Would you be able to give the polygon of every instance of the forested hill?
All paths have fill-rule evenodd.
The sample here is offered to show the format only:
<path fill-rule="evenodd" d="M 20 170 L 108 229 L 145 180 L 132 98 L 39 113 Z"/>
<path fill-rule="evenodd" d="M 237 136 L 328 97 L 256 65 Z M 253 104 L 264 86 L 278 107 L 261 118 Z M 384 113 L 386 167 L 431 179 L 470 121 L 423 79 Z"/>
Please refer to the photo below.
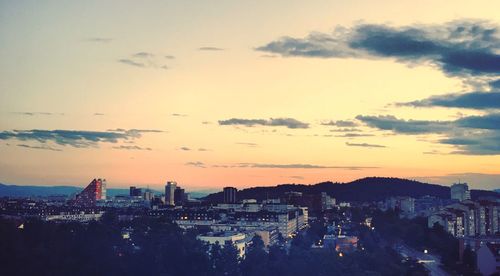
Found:
<path fill-rule="evenodd" d="M 312 185 L 294 184 L 285 184 L 268 187 L 257 187 L 249 188 L 238 191 L 237 195 L 238 199 L 255 199 L 259 200 L 282 197 L 286 192 L 301 192 L 304 194 L 312 194 L 324 192 L 340 201 L 378 201 L 393 196 L 411 196 L 417 198 L 426 195 L 430 195 L 445 199 L 450 197 L 450 188 L 446 186 L 424 183 L 412 180 L 396 178 L 370 177 L 346 183 L 341 183 L 325 182 Z M 474 200 L 479 197 L 490 196 L 499 197 L 498 193 L 492 191 L 476 190 L 472 190 L 471 195 Z M 210 202 L 221 202 L 223 198 L 222 192 L 211 194 L 204 198 Z"/>

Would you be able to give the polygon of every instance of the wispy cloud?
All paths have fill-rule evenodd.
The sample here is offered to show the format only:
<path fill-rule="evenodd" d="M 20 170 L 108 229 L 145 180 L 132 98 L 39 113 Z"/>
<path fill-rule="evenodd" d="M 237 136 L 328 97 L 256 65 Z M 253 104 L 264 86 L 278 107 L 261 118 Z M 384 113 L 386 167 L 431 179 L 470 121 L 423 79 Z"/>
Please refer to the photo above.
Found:
<path fill-rule="evenodd" d="M 191 151 L 191 148 L 183 146 L 184 147 L 180 147 L 179 150 L 186 151 Z"/>
<path fill-rule="evenodd" d="M 146 67 L 146 64 L 142 62 L 138 62 L 130 59 L 119 59 L 118 62 L 129 65 L 137 67 L 144 68 Z"/>
<path fill-rule="evenodd" d="M 242 145 L 249 147 L 257 147 L 258 145 L 259 144 L 248 142 L 238 142 L 235 144 Z"/>
<path fill-rule="evenodd" d="M 186 117 L 189 115 L 185 114 L 177 113 L 172 113 L 171 116 L 176 117 Z"/>
<path fill-rule="evenodd" d="M 138 58 L 153 58 L 156 56 L 152 53 L 146 52 L 138 52 L 134 54 L 131 56 Z"/>
<path fill-rule="evenodd" d="M 206 168 L 206 167 L 205 163 L 198 161 L 194 161 L 196 162 L 188 162 L 184 164 L 187 166 L 189 166 L 201 168 Z"/>
<path fill-rule="evenodd" d="M 363 137 L 370 137 L 375 135 L 371 134 L 355 133 L 345 133 L 347 134 L 339 135 L 334 136 L 337 137 L 350 138 Z"/>
<path fill-rule="evenodd" d="M 41 144 L 43 145 L 31 145 L 23 144 L 19 144 L 16 146 L 31 149 L 45 150 L 54 151 L 62 151 L 62 149 L 58 149 L 58 148 L 51 147 L 47 145 Z"/>
<path fill-rule="evenodd" d="M 331 166 L 311 164 L 279 164 L 259 163 L 239 163 L 232 165 L 229 167 L 248 168 L 263 168 L 286 169 L 339 169 L 352 170 L 373 169 L 377 168 L 379 167 L 356 166 Z"/>
<path fill-rule="evenodd" d="M 100 37 L 93 37 L 89 38 L 83 40 L 86 42 L 90 42 L 101 43 L 108 43 L 113 41 L 113 39 L 112 38 Z"/>
<path fill-rule="evenodd" d="M 441 133 L 449 131 L 452 126 L 449 121 L 437 121 L 415 120 L 409 120 L 399 119 L 391 115 L 369 116 L 359 115 L 355 118 L 371 127 L 377 128 L 383 130 L 389 130 L 393 131 L 397 133 L 416 134 L 429 133 Z"/>
<path fill-rule="evenodd" d="M 358 147 L 376 148 L 384 148 L 387 146 L 375 144 L 361 143 L 352 143 L 346 142 L 346 144 L 347 146 Z"/>
<path fill-rule="evenodd" d="M 336 121 L 330 121 L 322 122 L 321 125 L 329 126 L 346 127 L 356 127 L 357 125 L 357 123 L 353 121 L 345 120 L 338 120 Z"/>
<path fill-rule="evenodd" d="M 113 147 L 113 149 L 128 150 L 138 150 L 151 151 L 152 149 L 148 147 L 142 147 L 135 145 L 119 145 L 121 146 L 117 146 Z"/>
<path fill-rule="evenodd" d="M 203 51 L 224 51 L 225 49 L 217 47 L 207 46 L 203 46 L 205 47 L 199 47 L 198 50 Z"/>
<path fill-rule="evenodd" d="M 271 118 L 267 120 L 265 119 L 246 119 L 233 118 L 226 120 L 218 120 L 219 125 L 240 125 L 248 127 L 252 127 L 257 125 L 262 126 L 283 126 L 292 129 L 304 129 L 309 128 L 309 124 L 297 120 L 292 118 Z"/>
<path fill-rule="evenodd" d="M 62 113 L 59 113 L 47 112 L 13 112 L 13 114 L 29 116 L 45 115 L 47 116 L 58 115 L 62 116 L 66 114 Z"/>

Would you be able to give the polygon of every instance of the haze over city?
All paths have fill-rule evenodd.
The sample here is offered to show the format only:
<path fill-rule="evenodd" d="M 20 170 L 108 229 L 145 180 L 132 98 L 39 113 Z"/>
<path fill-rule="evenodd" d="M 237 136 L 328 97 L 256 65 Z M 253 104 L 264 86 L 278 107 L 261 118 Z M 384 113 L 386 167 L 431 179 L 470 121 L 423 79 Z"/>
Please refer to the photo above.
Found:
<path fill-rule="evenodd" d="M 175 180 L 188 190 L 219 188 L 230 185 L 239 188 L 290 183 L 310 184 L 328 180 L 346 182 L 369 176 L 400 177 L 447 185 L 460 181 L 468 182 L 472 189 L 496 189 L 500 180 L 500 29 L 498 1 L 153 1 L 146 4 L 140 1 L 0 1 L 0 183 L 25 185 L 64 185 L 85 186 L 95 177 L 106 177 L 109 187 L 148 186 L 161 190 L 167 180 Z"/>

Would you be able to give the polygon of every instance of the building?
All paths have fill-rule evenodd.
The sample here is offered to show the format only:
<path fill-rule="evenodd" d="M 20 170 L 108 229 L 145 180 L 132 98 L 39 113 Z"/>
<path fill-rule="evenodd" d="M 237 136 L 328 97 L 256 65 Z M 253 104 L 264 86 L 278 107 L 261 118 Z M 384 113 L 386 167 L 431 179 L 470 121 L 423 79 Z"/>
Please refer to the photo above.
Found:
<path fill-rule="evenodd" d="M 187 195 L 185 192 L 185 190 L 177 186 L 174 192 L 174 203 L 176 206 L 180 206 L 187 202 Z"/>
<path fill-rule="evenodd" d="M 415 215 L 415 199 L 411 197 L 397 196 L 399 197 L 392 197 L 387 199 L 385 203 L 387 209 L 391 209 L 394 210 L 399 211 L 401 216 L 408 217 L 414 217 Z"/>
<path fill-rule="evenodd" d="M 167 205 L 174 206 L 175 204 L 175 192 L 177 185 L 177 183 L 173 181 L 168 181 L 165 187 L 165 204 Z"/>
<path fill-rule="evenodd" d="M 95 206 L 97 201 L 106 199 L 106 179 L 94 179 L 83 191 L 76 195 L 74 202 L 75 205 L 84 206 Z"/>
<path fill-rule="evenodd" d="M 500 274 L 500 244 L 494 244 L 488 243 L 481 246 L 477 253 L 477 267 L 482 275 L 496 275 Z"/>
<path fill-rule="evenodd" d="M 229 245 L 233 245 L 238 251 L 240 259 L 245 256 L 245 252 L 247 245 L 251 240 L 251 237 L 243 233 L 236 232 L 230 231 L 225 231 L 223 232 L 212 232 L 205 234 L 197 236 L 197 239 L 206 243 L 210 245 L 218 244 L 223 247 Z"/>
<path fill-rule="evenodd" d="M 459 238 L 466 237 L 484 237 L 497 235 L 500 231 L 500 202 L 493 200 L 480 200 L 478 201 L 464 200 L 454 204 L 448 205 L 438 211 L 431 214 L 428 218 L 428 227 L 433 227 L 435 223 L 437 223 L 454 236 Z"/>
<path fill-rule="evenodd" d="M 462 201 L 465 200 L 471 200 L 470 193 L 467 183 L 455 183 L 450 187 L 451 199 L 454 200 Z"/>
<path fill-rule="evenodd" d="M 233 187 L 224 187 L 223 190 L 223 202 L 226 203 L 236 203 L 237 201 L 237 189 Z"/>
<path fill-rule="evenodd" d="M 141 188 L 137 188 L 134 186 L 132 186 L 130 187 L 129 196 L 134 197 L 142 197 L 142 190 Z"/>

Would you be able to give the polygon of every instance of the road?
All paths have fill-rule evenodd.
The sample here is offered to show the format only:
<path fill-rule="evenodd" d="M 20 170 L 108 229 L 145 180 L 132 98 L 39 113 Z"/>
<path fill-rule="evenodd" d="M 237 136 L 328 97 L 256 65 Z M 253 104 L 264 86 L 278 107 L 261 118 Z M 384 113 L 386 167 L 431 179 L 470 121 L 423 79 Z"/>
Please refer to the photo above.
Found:
<path fill-rule="evenodd" d="M 429 270 L 432 276 L 448 276 L 449 274 L 440 267 L 441 262 L 439 257 L 434 255 L 418 251 L 414 249 L 404 245 L 398 245 L 394 247 L 397 252 L 404 257 L 409 257 L 418 260 L 418 262 L 423 264 L 425 268 Z"/>

